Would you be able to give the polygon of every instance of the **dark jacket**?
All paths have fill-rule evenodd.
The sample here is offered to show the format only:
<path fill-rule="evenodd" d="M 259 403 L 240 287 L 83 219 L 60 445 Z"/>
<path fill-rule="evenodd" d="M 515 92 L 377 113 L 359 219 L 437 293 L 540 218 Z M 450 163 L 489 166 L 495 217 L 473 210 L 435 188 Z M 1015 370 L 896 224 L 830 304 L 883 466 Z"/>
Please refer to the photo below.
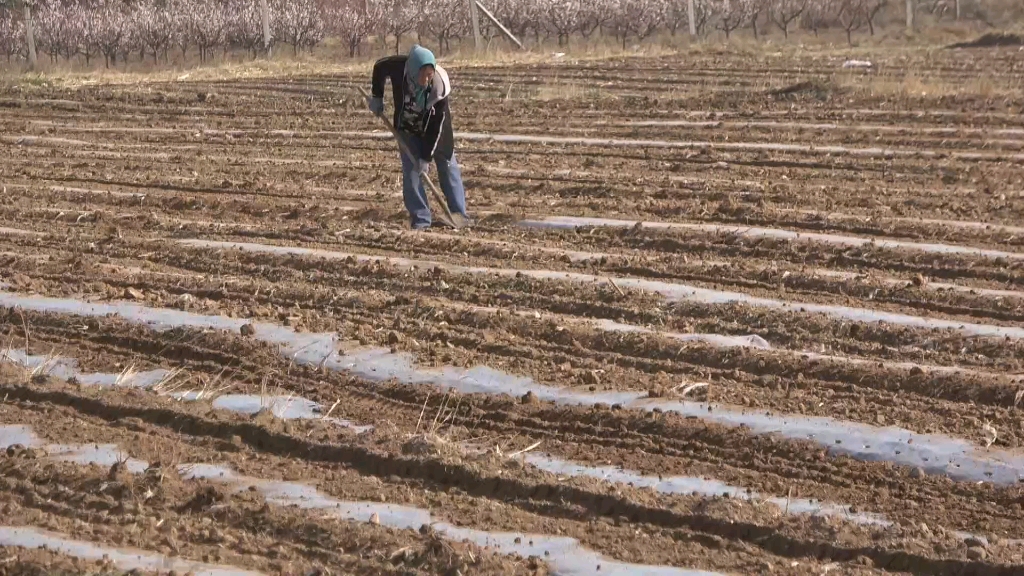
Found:
<path fill-rule="evenodd" d="M 422 160 L 432 161 L 437 154 L 450 161 L 454 153 L 454 141 L 450 110 L 447 95 L 451 90 L 446 73 L 439 67 L 435 67 L 435 83 L 442 83 L 440 91 L 443 96 L 425 110 L 416 112 L 408 103 L 412 93 L 411 86 L 406 85 L 405 65 L 408 58 L 405 54 L 378 59 L 373 68 L 371 93 L 373 97 L 383 98 L 386 79 L 390 79 L 395 103 L 394 126 L 401 133 L 412 134 L 420 138 L 423 144 L 419 151 Z"/>

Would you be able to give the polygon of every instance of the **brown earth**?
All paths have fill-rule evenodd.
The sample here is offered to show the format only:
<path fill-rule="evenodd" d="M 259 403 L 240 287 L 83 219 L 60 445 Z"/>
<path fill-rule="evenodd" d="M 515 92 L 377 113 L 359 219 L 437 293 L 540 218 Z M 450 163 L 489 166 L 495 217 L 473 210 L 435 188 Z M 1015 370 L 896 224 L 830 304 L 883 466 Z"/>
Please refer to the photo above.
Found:
<path fill-rule="evenodd" d="M 10 291 L 95 301 L 118 300 L 337 334 L 341 352 L 374 345 L 411 354 L 421 367 L 487 367 L 578 392 L 638 392 L 654 398 L 677 398 L 687 383 L 708 383 L 686 399 L 777 414 L 819 416 L 961 438 L 978 447 L 1014 450 L 1022 443 L 1023 340 L 841 319 L 789 309 L 671 301 L 605 279 L 642 278 L 797 302 L 837 305 L 1016 328 L 1024 321 L 1024 258 L 745 237 L 737 233 L 639 227 L 544 230 L 518 224 L 554 215 L 760 227 L 1016 252 L 1024 243 L 1023 100 L 1001 89 L 1019 85 L 1024 67 L 1009 53 L 910 52 L 873 55 L 875 73 L 841 72 L 842 57 L 811 52 L 788 56 L 697 53 L 684 68 L 663 57 L 454 69 L 457 131 L 626 141 L 617 144 L 459 140 L 459 152 L 476 226 L 467 231 L 405 231 L 396 154 L 355 95 L 360 75 L 68 87 L 6 86 L 0 90 L 3 162 L 0 229 L 0 278 Z M 572 537 L 611 560 L 738 573 L 828 574 L 1015 574 L 1023 570 L 1020 485 L 961 482 L 892 464 L 833 455 L 823 446 L 679 416 L 606 405 L 573 407 L 506 395 L 441 393 L 432 386 L 382 382 L 294 363 L 247 333 L 192 328 L 155 331 L 122 318 L 0 310 L 0 347 L 75 358 L 86 372 L 181 368 L 170 385 L 228 393 L 300 395 L 373 432 L 361 434 L 323 422 L 234 415 L 148 391 L 77 386 L 6 367 L 0 387 L 0 422 L 27 425 L 50 443 L 113 443 L 148 463 L 220 463 L 257 478 L 306 481 L 335 498 L 412 505 L 456 526 Z M 267 504 L 257 493 L 227 494 L 214 483 L 164 474 L 121 475 L 16 451 L 1 461 L 6 524 L 29 524 L 85 540 L 276 573 L 305 574 L 316 568 L 375 574 L 538 574 L 551 570 L 544 558 L 524 559 L 444 539 L 435 533 L 326 519 L 322 513 Z M 539 443 L 535 450 L 583 464 L 620 466 L 647 475 L 705 476 L 776 498 L 809 498 L 887 516 L 891 527 L 860 526 L 846 518 L 790 515 L 764 500 L 666 494 L 602 480 L 555 476 L 507 455 Z M 47 551 L 0 549 L 0 574 L 107 570 Z M 187 239 L 259 243 L 428 262 L 416 265 L 185 246 Z M 681 341 L 664 332 L 762 336 L 772 348 L 726 348 Z M 601 281 L 584 283 L 516 276 L 514 270 L 574 271 Z M 871 93 L 854 85 L 908 82 L 910 70 L 926 89 Z M 991 82 L 993 90 L 946 95 L 934 86 Z M 593 321 L 612 321 L 648 328 L 643 333 L 608 332 Z M 452 265 L 480 267 L 508 274 L 454 272 Z M 991 541 L 984 547 L 955 531 L 978 533 Z M 139 490 L 159 493 L 139 504 Z"/>

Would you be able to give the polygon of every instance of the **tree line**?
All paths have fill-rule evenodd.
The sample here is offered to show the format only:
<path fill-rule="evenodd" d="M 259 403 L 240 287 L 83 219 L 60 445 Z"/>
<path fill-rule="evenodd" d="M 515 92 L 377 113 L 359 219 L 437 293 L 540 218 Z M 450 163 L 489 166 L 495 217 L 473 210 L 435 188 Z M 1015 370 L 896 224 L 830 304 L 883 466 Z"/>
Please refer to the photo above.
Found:
<path fill-rule="evenodd" d="M 416 37 L 429 42 L 443 54 L 455 42 L 473 36 L 468 0 L 36 0 L 26 8 L 12 0 L 0 0 L 0 52 L 10 61 L 29 59 L 26 24 L 30 23 L 36 53 L 53 61 L 78 59 L 88 64 L 101 59 L 107 67 L 134 59 L 165 62 L 174 51 L 206 61 L 219 52 L 241 50 L 255 56 L 276 46 L 288 46 L 292 52 L 312 51 L 330 36 L 339 39 L 352 57 L 358 54 L 372 37 L 396 51 L 404 38 Z M 787 37 L 795 29 L 816 33 L 840 29 L 851 43 L 855 33 L 875 34 L 878 26 L 903 12 L 910 27 L 915 14 L 928 15 L 932 21 L 970 19 L 992 24 L 1001 17 L 981 2 L 999 0 L 480 0 L 514 36 L 530 45 L 552 42 L 564 45 L 574 38 L 590 39 L 597 35 L 614 37 L 625 46 L 630 42 L 643 42 L 661 32 L 673 35 L 685 33 L 704 37 L 715 32 L 726 37 L 746 30 L 756 38 L 775 30 Z M 481 19 L 479 31 L 486 42 L 502 34 L 489 19 Z"/>

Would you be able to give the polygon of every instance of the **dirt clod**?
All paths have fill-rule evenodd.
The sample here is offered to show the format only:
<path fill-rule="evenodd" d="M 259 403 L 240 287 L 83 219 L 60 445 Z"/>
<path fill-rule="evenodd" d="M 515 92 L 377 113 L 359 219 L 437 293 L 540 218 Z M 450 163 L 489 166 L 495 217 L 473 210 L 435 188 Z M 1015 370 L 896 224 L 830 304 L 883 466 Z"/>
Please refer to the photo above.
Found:
<path fill-rule="evenodd" d="M 964 540 L 964 544 L 970 548 L 987 548 L 987 543 L 979 538 L 973 537 L 969 537 Z"/>
<path fill-rule="evenodd" d="M 985 560 L 988 556 L 988 551 L 984 548 L 976 547 L 972 547 L 967 550 L 966 554 L 967 558 L 971 560 L 978 561 Z"/>

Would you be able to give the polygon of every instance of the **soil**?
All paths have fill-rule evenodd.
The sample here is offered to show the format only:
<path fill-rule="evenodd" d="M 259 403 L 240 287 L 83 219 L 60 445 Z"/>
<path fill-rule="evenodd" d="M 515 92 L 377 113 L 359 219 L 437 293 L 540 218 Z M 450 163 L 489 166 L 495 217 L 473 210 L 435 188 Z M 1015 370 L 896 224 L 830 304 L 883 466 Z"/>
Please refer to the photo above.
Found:
<path fill-rule="evenodd" d="M 779 415 L 812 416 L 960 438 L 977 451 L 1022 449 L 1023 341 L 884 323 L 854 322 L 800 310 L 674 300 L 606 280 L 635 277 L 800 303 L 827 304 L 994 326 L 1020 327 L 1024 321 L 1024 187 L 1024 100 L 998 87 L 1019 85 L 1023 68 L 1009 51 L 976 52 L 969 63 L 950 50 L 873 54 L 872 82 L 899 82 L 910 69 L 923 84 L 989 82 L 997 89 L 981 94 L 877 93 L 851 88 L 840 57 L 808 51 L 779 55 L 696 54 L 685 69 L 662 57 L 452 69 L 456 131 L 619 141 L 574 143 L 457 139 L 474 228 L 410 233 L 402 207 L 397 152 L 350 87 L 363 76 L 347 75 L 119 85 L 0 87 L 5 162 L 0 166 L 0 279 L 7 291 L 97 302 L 117 300 L 278 325 L 300 333 L 335 333 L 340 353 L 373 346 L 409 354 L 420 368 L 489 368 L 574 392 L 624 392 Z M 0 423 L 26 425 L 49 443 L 111 443 L 160 469 L 137 474 L 62 462 L 43 452 L 16 450 L 0 459 L 0 506 L 7 525 L 29 525 L 87 541 L 272 573 L 461 574 L 546 574 L 552 558 L 518 558 L 502 550 L 447 540 L 431 529 L 398 529 L 267 502 L 259 492 L 231 493 L 213 481 L 184 480 L 173 470 L 180 464 L 216 462 L 253 478 L 307 482 L 334 499 L 413 505 L 456 527 L 570 537 L 609 560 L 757 574 L 1016 574 L 1024 560 L 1021 486 L 956 480 L 905 466 L 838 455 L 819 443 L 618 405 L 565 406 L 533 396 L 452 393 L 295 363 L 250 331 L 183 328 L 161 331 L 115 316 L 98 316 L 0 309 L 0 347 L 75 359 L 84 372 L 179 370 L 156 391 L 87 386 L 0 364 Z M 522 225 L 551 215 L 752 227 L 1004 251 L 1010 256 L 763 238 L 735 233 L 639 226 L 542 229 Z M 550 474 L 511 454 L 527 449 L 583 465 L 614 466 L 649 476 L 702 476 L 749 490 L 756 498 L 664 493 L 609 480 Z M 213 409 L 209 401 L 181 402 L 168 396 L 174 390 L 301 396 L 370 431 L 363 433 L 319 419 L 283 421 L 265 412 L 250 416 Z M 0 549 L 0 574 L 115 571 L 48 550 Z M 766 498 L 809 499 L 885 516 L 890 526 L 859 525 L 847 517 L 790 514 Z M 276 254 L 183 244 L 194 239 L 305 248 L 352 255 Z M 679 334 L 760 335 L 770 347 L 722 347 L 679 339 Z M 586 274 L 594 283 L 515 274 L 526 269 Z M 573 100 L 549 96 L 563 85 L 602 87 Z M 608 321 L 635 326 L 638 332 L 608 331 Z"/>

